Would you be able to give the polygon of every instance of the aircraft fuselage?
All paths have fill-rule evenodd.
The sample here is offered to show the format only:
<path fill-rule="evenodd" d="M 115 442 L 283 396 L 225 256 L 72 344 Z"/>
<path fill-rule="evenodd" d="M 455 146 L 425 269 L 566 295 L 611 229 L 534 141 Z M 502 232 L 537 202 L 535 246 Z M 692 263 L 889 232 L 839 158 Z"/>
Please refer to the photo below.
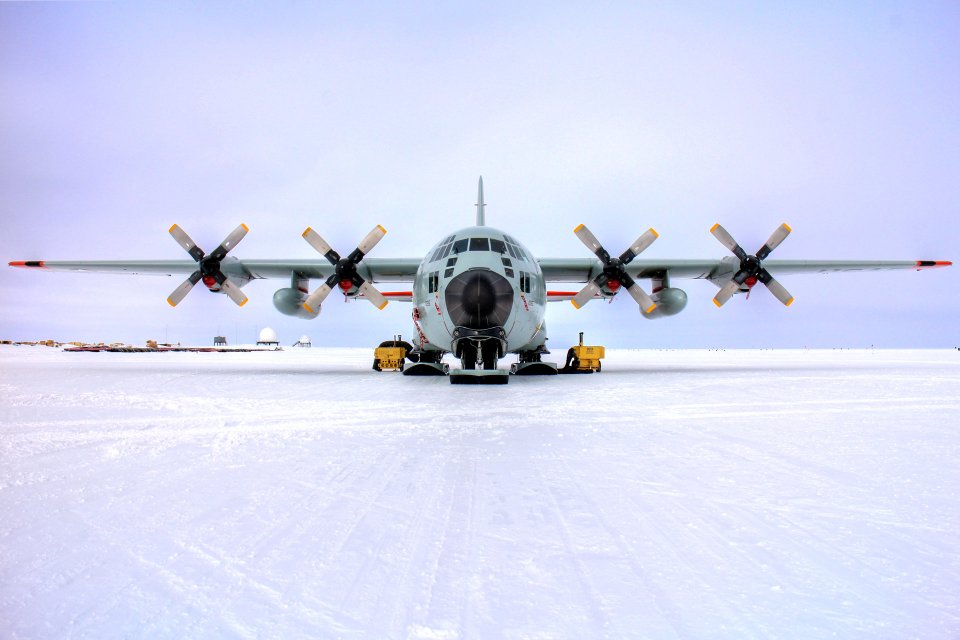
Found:
<path fill-rule="evenodd" d="M 434 246 L 421 263 L 416 274 L 412 296 L 417 346 L 426 351 L 446 351 L 462 358 L 472 357 L 471 348 L 489 354 L 481 360 L 497 359 L 508 353 L 537 350 L 546 340 L 544 321 L 547 293 L 541 269 L 529 251 L 512 236 L 489 226 L 475 226 L 462 229 L 446 237 Z"/>

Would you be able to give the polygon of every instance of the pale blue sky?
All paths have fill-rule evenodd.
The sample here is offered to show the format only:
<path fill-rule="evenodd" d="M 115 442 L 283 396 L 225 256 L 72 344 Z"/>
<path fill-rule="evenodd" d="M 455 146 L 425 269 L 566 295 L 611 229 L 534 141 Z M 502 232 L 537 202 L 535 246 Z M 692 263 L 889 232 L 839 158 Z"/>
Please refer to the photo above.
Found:
<path fill-rule="evenodd" d="M 176 221 L 209 251 L 240 221 L 252 230 L 232 255 L 253 258 L 315 258 L 299 234 L 310 224 L 345 252 L 377 222 L 389 230 L 373 255 L 420 257 L 446 232 L 473 223 L 476 176 L 485 176 L 488 223 L 520 238 L 538 257 L 587 256 L 571 229 L 586 222 L 611 252 L 618 252 L 650 225 L 662 234 L 646 256 L 668 258 L 722 257 L 726 252 L 707 232 L 718 220 L 752 251 L 784 220 L 795 230 L 773 257 L 797 259 L 957 259 L 960 215 L 960 4 L 911 2 L 827 3 L 695 3 L 651 5 L 630 2 L 592 6 L 561 3 L 483 3 L 169 4 L 0 4 L 0 259 L 185 259 L 166 229 Z M 676 281 L 691 297 L 686 311 L 671 320 L 644 321 L 628 297 L 576 311 L 567 302 L 553 305 L 547 318 L 554 346 L 565 347 L 584 329 L 590 342 L 639 347 L 952 346 L 958 344 L 959 268 L 923 272 L 783 277 L 798 302 L 786 310 L 763 289 L 717 310 L 710 301 L 716 290 L 704 282 Z M 25 272 L 0 268 L 0 337 L 143 341 L 153 337 L 206 343 L 218 332 L 249 342 L 259 326 L 274 326 L 286 344 L 307 333 L 318 344 L 369 345 L 410 329 L 408 304 L 393 303 L 384 311 L 331 299 L 315 321 L 288 319 L 272 308 L 272 293 L 286 281 L 257 281 L 244 289 L 252 301 L 242 309 L 199 288 L 174 310 L 164 300 L 180 279 Z"/>

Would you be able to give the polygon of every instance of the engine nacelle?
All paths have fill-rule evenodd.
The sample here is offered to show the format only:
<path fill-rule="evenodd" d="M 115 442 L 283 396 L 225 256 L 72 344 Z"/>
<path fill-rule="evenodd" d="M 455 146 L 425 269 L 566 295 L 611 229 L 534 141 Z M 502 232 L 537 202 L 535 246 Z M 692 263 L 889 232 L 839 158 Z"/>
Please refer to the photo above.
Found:
<path fill-rule="evenodd" d="M 664 288 L 650 296 L 657 305 L 653 312 L 648 314 L 641 309 L 642 315 L 648 319 L 654 319 L 676 315 L 684 309 L 687 303 L 687 294 L 683 290 L 676 288 Z"/>
<path fill-rule="evenodd" d="M 312 313 L 306 309 L 303 305 L 309 295 L 295 288 L 284 288 L 276 291 L 273 297 L 273 303 L 276 309 L 282 313 L 289 316 L 305 319 L 312 319 L 319 315 L 320 309 Z"/>

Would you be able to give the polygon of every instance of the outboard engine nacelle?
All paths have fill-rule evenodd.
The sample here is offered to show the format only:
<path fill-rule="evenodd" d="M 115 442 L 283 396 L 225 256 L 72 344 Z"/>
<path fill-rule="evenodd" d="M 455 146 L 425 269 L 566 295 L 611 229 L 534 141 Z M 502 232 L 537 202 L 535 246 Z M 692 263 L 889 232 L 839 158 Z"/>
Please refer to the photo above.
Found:
<path fill-rule="evenodd" d="M 641 309 L 642 315 L 648 319 L 654 319 L 676 315 L 684 309 L 687 303 L 687 294 L 682 290 L 678 288 L 665 288 L 652 294 L 651 297 L 658 306 L 650 313 L 646 313 Z"/>
<path fill-rule="evenodd" d="M 282 313 L 289 316 L 305 319 L 312 319 L 319 315 L 320 309 L 319 304 L 316 311 L 312 313 L 303 306 L 309 294 L 296 288 L 284 288 L 276 291 L 273 297 L 273 303 L 276 309 Z"/>

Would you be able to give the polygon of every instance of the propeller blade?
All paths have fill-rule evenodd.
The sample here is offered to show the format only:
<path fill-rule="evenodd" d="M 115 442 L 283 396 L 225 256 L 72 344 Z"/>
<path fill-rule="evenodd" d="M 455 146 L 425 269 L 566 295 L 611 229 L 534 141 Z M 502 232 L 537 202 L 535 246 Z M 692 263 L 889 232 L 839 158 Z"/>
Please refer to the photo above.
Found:
<path fill-rule="evenodd" d="M 329 280 L 325 282 L 319 287 L 304 301 L 303 306 L 305 309 L 311 313 L 317 313 L 319 310 L 322 303 L 332 290 L 332 285 Z"/>
<path fill-rule="evenodd" d="M 173 307 L 177 306 L 192 289 L 201 278 L 201 273 L 199 269 L 190 275 L 184 282 L 175 289 L 167 299 L 168 304 Z"/>
<path fill-rule="evenodd" d="M 736 292 L 740 288 L 740 283 L 733 279 L 723 286 L 713 299 L 714 304 L 718 307 L 722 307 Z"/>
<path fill-rule="evenodd" d="M 363 281 L 359 286 L 359 294 L 365 297 L 375 306 L 381 310 L 386 307 L 389 301 L 382 293 L 367 281 Z"/>
<path fill-rule="evenodd" d="M 205 254 L 203 250 L 199 248 L 186 232 L 176 224 L 170 227 L 169 232 L 174 239 L 178 242 L 178 244 L 188 252 L 194 260 L 198 262 L 204 258 Z"/>
<path fill-rule="evenodd" d="M 626 288 L 633 298 L 644 312 L 648 314 L 656 309 L 657 305 L 649 295 L 635 282 Z"/>
<path fill-rule="evenodd" d="M 778 300 L 784 305 L 789 307 L 794 301 L 793 296 L 764 268 L 760 274 L 759 279 Z"/>
<path fill-rule="evenodd" d="M 386 235 L 386 229 L 380 225 L 377 225 L 374 229 L 370 231 L 358 245 L 357 249 L 364 255 L 368 254 L 380 241 Z"/>
<path fill-rule="evenodd" d="M 710 230 L 711 234 L 715 237 L 727 248 L 736 255 L 738 259 L 743 260 L 746 255 L 745 251 L 740 246 L 728 232 L 717 222 Z"/>
<path fill-rule="evenodd" d="M 244 306 L 248 301 L 248 297 L 242 292 L 240 288 L 231 281 L 224 275 L 223 280 L 220 282 L 221 290 L 225 293 L 240 307 Z M 217 276 L 223 275 L 220 271 Z M 218 282 L 220 279 L 218 276 Z"/>
<path fill-rule="evenodd" d="M 605 264 L 609 261 L 609 254 L 602 246 L 597 239 L 584 224 L 579 224 L 574 230 L 575 235 L 581 240 L 581 242 Z"/>
<path fill-rule="evenodd" d="M 340 255 L 316 232 L 310 226 L 301 234 L 304 238 L 314 249 L 327 258 L 330 263 L 336 265 L 340 259 Z"/>
<path fill-rule="evenodd" d="M 763 260 L 775 249 L 779 246 L 792 230 L 785 222 L 776 229 L 767 241 L 756 254 L 757 259 Z"/>
<path fill-rule="evenodd" d="M 648 248 L 660 235 L 651 227 L 643 234 L 619 257 L 622 264 L 628 264 L 638 255 Z"/>
<path fill-rule="evenodd" d="M 579 309 L 592 299 L 600 290 L 600 286 L 597 285 L 595 281 L 591 281 L 579 292 L 574 297 L 571 302 L 575 308 Z"/>
<path fill-rule="evenodd" d="M 228 252 L 234 248 L 245 236 L 250 229 L 242 223 L 235 228 L 211 254 L 211 258 L 220 262 L 226 256 Z"/>

